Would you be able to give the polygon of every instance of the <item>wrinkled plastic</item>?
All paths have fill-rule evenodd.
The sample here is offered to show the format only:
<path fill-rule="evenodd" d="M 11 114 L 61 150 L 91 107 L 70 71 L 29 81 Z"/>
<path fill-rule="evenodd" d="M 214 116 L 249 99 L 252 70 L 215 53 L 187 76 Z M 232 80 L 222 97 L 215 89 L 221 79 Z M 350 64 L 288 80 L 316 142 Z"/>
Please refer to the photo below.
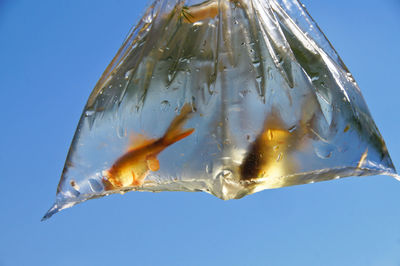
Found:
<path fill-rule="evenodd" d="M 72 143 L 57 190 L 56 202 L 43 219 L 63 209 L 92 198 L 130 191 L 203 191 L 225 200 L 236 199 L 261 190 L 354 176 L 383 174 L 398 177 L 383 140 L 370 114 L 356 82 L 335 51 L 303 6 L 296 0 L 224 0 L 196 1 L 158 0 L 149 7 L 137 26 L 133 29 L 94 89 L 85 107 Z"/>

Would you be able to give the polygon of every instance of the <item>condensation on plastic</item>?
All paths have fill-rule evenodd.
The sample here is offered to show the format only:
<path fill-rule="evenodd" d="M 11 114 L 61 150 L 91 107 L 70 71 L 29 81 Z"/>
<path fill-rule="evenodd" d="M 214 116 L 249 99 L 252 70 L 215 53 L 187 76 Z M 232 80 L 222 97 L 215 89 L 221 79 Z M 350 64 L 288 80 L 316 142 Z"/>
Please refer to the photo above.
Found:
<path fill-rule="evenodd" d="M 111 194 L 132 191 L 204 191 L 225 200 L 236 199 L 261 190 L 341 178 L 347 176 L 357 176 L 382 174 L 398 177 L 383 140 L 370 114 L 356 82 L 331 45 L 301 3 L 295 0 L 217 0 L 203 1 L 157 0 L 149 7 L 136 27 L 131 32 L 95 87 L 85 107 L 71 146 L 57 191 L 56 202 L 44 217 L 48 218 L 56 212 L 86 200 Z"/>

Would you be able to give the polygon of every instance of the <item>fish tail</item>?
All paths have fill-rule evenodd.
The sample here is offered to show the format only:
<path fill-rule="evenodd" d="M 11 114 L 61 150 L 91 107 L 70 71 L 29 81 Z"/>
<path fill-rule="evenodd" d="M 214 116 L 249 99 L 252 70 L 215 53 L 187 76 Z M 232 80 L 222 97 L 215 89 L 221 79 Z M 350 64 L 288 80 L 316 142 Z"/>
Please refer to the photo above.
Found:
<path fill-rule="evenodd" d="M 188 136 L 194 132 L 194 128 L 187 129 L 183 129 L 183 127 L 189 117 L 193 112 L 191 105 L 187 103 L 182 108 L 180 114 L 175 117 L 171 123 L 165 134 L 162 139 L 163 139 L 163 143 L 166 145 L 170 145 Z"/>

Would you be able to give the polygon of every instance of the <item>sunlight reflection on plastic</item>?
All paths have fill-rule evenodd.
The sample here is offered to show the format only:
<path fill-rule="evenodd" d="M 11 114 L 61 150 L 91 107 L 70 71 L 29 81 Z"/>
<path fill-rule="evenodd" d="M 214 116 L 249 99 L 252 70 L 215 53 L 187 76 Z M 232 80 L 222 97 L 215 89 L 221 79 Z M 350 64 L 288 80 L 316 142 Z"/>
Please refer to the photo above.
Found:
<path fill-rule="evenodd" d="M 371 116 L 355 81 L 335 51 L 303 6 L 297 0 L 219 0 L 201 1 L 159 0 L 152 4 L 138 24 L 131 32 L 113 60 L 104 73 L 90 96 L 76 131 L 57 190 L 56 202 L 43 219 L 48 218 L 59 211 L 89 199 L 130 191 L 205 191 L 225 200 L 238 198 L 265 189 L 311 183 L 343 177 L 382 174 L 398 177 L 383 140 Z"/>

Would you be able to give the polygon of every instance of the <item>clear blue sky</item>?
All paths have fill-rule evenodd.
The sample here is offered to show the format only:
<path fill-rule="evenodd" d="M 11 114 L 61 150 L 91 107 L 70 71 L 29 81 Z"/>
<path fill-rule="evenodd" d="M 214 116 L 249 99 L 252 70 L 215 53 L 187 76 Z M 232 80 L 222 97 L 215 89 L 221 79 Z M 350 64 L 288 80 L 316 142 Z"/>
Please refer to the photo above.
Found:
<path fill-rule="evenodd" d="M 136 22 L 146 3 L 132 0 L 60 0 L 56 1 L 0 0 L 0 88 L 2 96 L 0 142 L 0 265 L 186 265 L 390 265 L 400 265 L 400 182 L 390 177 L 374 177 L 352 178 L 260 192 L 242 199 L 225 202 L 205 193 L 129 193 L 86 202 L 58 214 L 48 221 L 41 223 L 40 219 L 54 201 L 56 188 L 70 143 L 86 100 L 99 77 L 116 52 L 130 28 Z M 332 1 L 306 0 L 305 4 L 339 53 L 359 84 L 373 116 L 385 139 L 395 165 L 400 169 L 400 114 L 399 110 L 400 88 L 400 2 L 396 0 L 338 0 Z"/>

